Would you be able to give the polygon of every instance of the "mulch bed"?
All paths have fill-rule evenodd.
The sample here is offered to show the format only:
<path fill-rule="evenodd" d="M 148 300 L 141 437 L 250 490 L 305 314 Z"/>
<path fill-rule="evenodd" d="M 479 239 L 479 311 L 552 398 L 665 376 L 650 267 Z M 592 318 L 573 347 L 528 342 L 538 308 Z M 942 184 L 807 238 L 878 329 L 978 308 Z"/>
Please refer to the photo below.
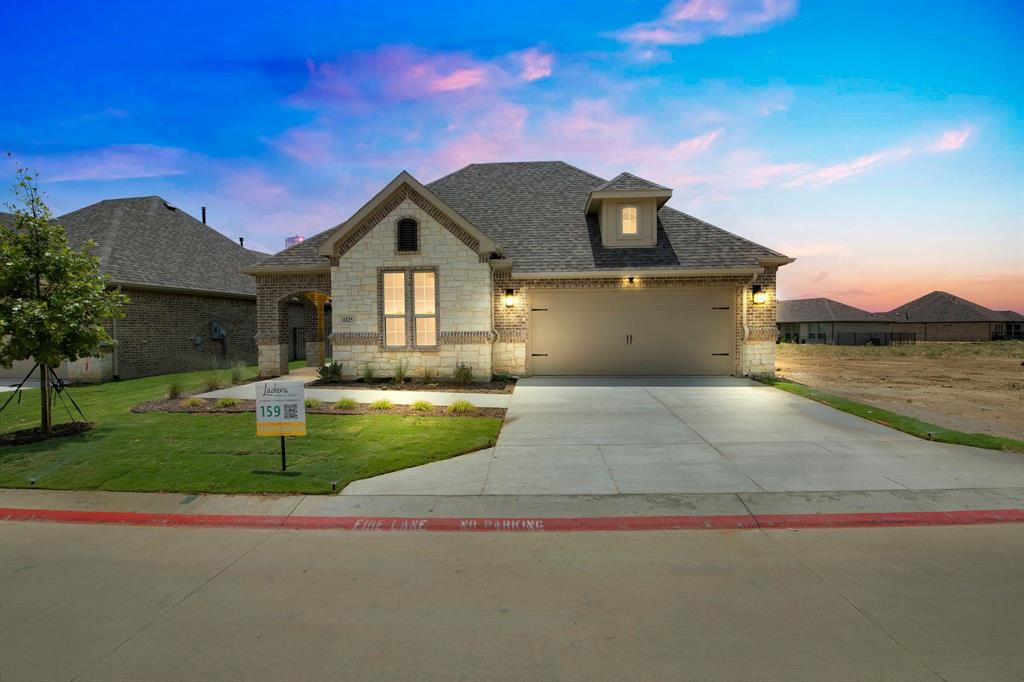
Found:
<path fill-rule="evenodd" d="M 400 384 L 384 379 L 367 384 L 362 379 L 323 382 L 319 380 L 306 385 L 307 387 L 324 388 L 338 388 L 384 390 L 428 391 L 460 393 L 494 393 L 501 394 L 512 393 L 516 384 L 515 380 L 501 381 L 475 382 L 464 384 L 457 384 L 453 382 L 437 382 L 425 384 L 412 380 L 408 380 Z"/>
<path fill-rule="evenodd" d="M 431 410 L 419 411 L 407 405 L 394 405 L 388 410 L 373 409 L 369 404 L 358 404 L 355 408 L 348 410 L 338 409 L 333 403 L 324 402 L 320 407 L 305 407 L 306 414 L 353 415 L 387 414 L 402 416 L 441 417 L 494 417 L 503 418 L 506 412 L 505 408 L 477 408 L 472 412 L 464 414 L 449 414 L 445 406 L 434 406 Z M 255 400 L 240 400 L 237 404 L 224 407 L 216 407 L 216 400 L 203 399 L 203 404 L 193 406 L 184 404 L 184 399 L 162 399 L 141 403 L 132 408 L 132 412 L 140 413 L 151 412 L 227 414 L 236 413 L 255 413 Z"/>
<path fill-rule="evenodd" d="M 44 432 L 38 427 L 11 432 L 0 435 L 0 447 L 26 444 L 45 441 L 56 438 L 79 435 L 91 429 L 96 425 L 92 422 L 73 422 L 53 425 L 49 432 Z"/>

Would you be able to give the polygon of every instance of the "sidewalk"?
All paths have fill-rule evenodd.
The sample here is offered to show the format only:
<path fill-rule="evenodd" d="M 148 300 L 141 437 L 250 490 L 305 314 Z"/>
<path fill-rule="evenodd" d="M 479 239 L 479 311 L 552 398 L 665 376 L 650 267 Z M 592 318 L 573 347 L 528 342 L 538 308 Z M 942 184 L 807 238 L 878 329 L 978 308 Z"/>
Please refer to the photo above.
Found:
<path fill-rule="evenodd" d="M 915 491 L 866 491 L 815 493 L 768 493 L 582 496 L 306 496 L 202 495 L 6 489 L 0 491 L 0 520 L 44 520 L 64 522 L 175 526 L 254 527 L 355 530 L 620 530 L 797 528 L 966 524 L 1024 522 L 1024 488 Z"/>

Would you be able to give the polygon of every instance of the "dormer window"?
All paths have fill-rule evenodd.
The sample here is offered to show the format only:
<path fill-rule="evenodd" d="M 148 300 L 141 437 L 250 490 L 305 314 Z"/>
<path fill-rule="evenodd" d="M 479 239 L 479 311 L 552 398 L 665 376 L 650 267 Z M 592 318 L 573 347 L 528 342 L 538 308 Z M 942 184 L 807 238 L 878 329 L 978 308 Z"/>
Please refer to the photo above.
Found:
<path fill-rule="evenodd" d="M 418 223 L 409 217 L 398 221 L 397 225 L 396 234 L 397 245 L 396 249 L 398 253 L 415 253 L 419 251 Z"/>
<path fill-rule="evenodd" d="M 639 210 L 637 206 L 622 206 L 620 210 L 620 234 L 622 237 L 633 238 L 637 237 L 639 233 L 638 220 Z"/>

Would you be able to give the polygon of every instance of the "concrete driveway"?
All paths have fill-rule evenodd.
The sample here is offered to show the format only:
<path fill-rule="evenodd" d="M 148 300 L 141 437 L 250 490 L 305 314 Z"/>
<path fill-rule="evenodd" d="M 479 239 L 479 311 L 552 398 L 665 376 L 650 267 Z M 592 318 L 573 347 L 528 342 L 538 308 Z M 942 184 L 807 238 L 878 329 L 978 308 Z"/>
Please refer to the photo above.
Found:
<path fill-rule="evenodd" d="M 342 494 L 407 495 L 552 495 L 670 493 L 716 493 L 993 488 L 1024 486 L 1024 457 L 1015 454 L 928 442 L 797 396 L 741 378 L 613 378 L 537 378 L 520 381 L 512 397 L 504 425 L 495 448 L 349 484 Z"/>

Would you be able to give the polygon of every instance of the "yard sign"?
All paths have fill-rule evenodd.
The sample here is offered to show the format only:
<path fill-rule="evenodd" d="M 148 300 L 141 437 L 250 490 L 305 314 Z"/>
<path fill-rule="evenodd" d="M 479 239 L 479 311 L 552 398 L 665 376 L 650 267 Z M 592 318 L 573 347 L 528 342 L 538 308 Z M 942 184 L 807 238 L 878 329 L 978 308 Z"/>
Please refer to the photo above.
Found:
<path fill-rule="evenodd" d="M 304 384 L 300 381 L 266 381 L 256 384 L 256 416 L 257 436 L 306 436 L 306 425 L 304 403 Z"/>

